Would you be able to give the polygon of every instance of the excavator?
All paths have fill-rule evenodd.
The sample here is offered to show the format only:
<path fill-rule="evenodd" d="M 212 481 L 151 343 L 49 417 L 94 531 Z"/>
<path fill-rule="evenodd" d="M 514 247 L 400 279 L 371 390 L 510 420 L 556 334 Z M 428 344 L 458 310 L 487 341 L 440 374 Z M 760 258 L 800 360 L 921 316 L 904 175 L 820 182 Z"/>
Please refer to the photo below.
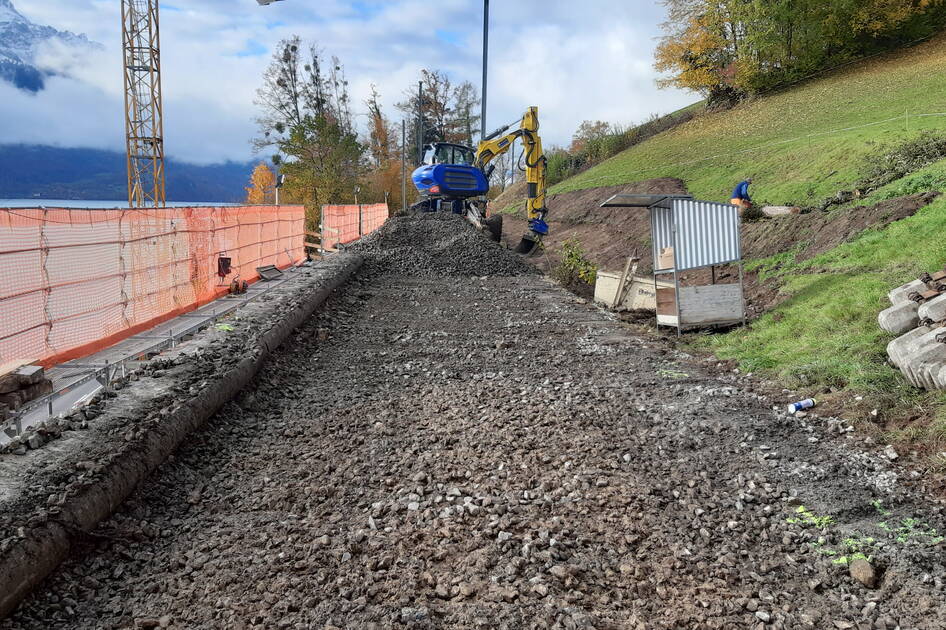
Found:
<path fill-rule="evenodd" d="M 411 211 L 428 212 L 447 211 L 465 215 L 470 222 L 498 242 L 502 233 L 502 215 L 486 216 L 488 183 L 495 166 L 490 163 L 511 148 L 516 138 L 522 141 L 527 185 L 527 209 L 528 229 L 515 249 L 517 253 L 528 256 L 536 252 L 548 230 L 545 202 L 546 192 L 546 159 L 539 134 L 538 108 L 533 106 L 526 111 L 516 129 L 509 131 L 516 123 L 511 123 L 498 129 L 480 141 L 476 151 L 463 145 L 443 142 L 426 145 L 423 163 L 412 173 L 412 180 L 420 195 L 420 200 L 411 207 Z"/>

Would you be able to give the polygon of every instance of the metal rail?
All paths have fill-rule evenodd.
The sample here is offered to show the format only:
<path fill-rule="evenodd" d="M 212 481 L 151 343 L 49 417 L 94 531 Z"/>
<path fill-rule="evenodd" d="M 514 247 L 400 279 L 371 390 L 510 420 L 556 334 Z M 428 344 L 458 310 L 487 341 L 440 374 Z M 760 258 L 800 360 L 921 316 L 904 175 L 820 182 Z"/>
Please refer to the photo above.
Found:
<path fill-rule="evenodd" d="M 75 374 L 76 380 L 72 380 L 73 376 L 67 377 L 68 384 L 44 396 L 31 401 L 12 413 L 0 426 L 0 431 L 10 439 L 21 436 L 24 429 L 31 425 L 25 425 L 25 419 L 44 407 L 47 409 L 45 417 L 32 423 L 37 424 L 47 420 L 55 415 L 53 411 L 54 403 L 74 392 L 78 388 L 92 381 L 97 381 L 101 389 L 107 390 L 117 378 L 124 378 L 128 372 L 127 363 L 142 362 L 143 358 L 157 355 L 166 350 L 175 347 L 182 339 L 208 328 L 237 309 L 256 300 L 270 291 L 291 280 L 291 276 L 267 283 L 263 289 L 251 295 L 245 295 L 239 302 L 220 309 L 215 308 L 208 314 L 189 313 L 177 316 L 183 318 L 202 318 L 198 322 L 182 326 L 176 330 L 170 328 L 167 336 L 143 334 L 130 337 L 122 341 L 145 340 L 154 340 L 153 344 L 140 348 L 116 362 L 106 360 L 102 362 L 80 363 L 69 362 L 56 367 L 89 370 Z M 298 268 L 293 265 L 284 271 L 295 272 Z M 79 401 L 69 407 L 70 412 Z M 253 287 L 259 287 L 261 283 L 255 283 Z"/>

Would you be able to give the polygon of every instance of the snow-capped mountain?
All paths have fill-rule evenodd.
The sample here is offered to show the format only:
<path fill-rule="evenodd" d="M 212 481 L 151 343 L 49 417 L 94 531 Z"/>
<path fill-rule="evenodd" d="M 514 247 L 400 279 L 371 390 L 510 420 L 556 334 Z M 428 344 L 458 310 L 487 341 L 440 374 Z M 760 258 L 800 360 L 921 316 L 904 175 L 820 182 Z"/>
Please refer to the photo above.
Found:
<path fill-rule="evenodd" d="M 0 0 L 0 80 L 10 81 L 19 88 L 34 92 L 43 90 L 45 77 L 56 74 L 56 69 L 39 67 L 36 62 L 37 51 L 42 45 L 53 42 L 80 49 L 97 49 L 100 45 L 90 41 L 84 36 L 58 30 L 49 26 L 34 24 L 18 12 L 14 6 L 12 0 Z"/>

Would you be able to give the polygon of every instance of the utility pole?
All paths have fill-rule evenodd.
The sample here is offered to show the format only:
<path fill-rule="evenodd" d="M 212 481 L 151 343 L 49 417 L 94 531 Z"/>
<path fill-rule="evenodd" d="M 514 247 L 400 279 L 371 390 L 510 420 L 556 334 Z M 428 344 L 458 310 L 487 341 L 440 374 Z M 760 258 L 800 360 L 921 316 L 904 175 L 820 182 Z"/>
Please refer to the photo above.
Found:
<path fill-rule="evenodd" d="M 163 132 L 163 111 L 162 102 L 158 0 L 121 0 L 122 20 L 123 60 L 128 193 L 129 207 L 164 207 L 166 203 Z"/>
<path fill-rule="evenodd" d="M 422 107 L 423 103 L 422 81 L 418 81 L 418 88 L 417 115 L 417 136 L 416 140 L 417 144 L 417 164 L 420 165 L 423 161 L 423 143 L 424 131 L 423 111 Z"/>
<path fill-rule="evenodd" d="M 467 142 L 468 146 L 473 147 L 472 132 L 472 126 L 470 114 L 470 108 L 469 103 L 466 107 L 465 117 L 466 119 L 466 130 Z"/>
<path fill-rule="evenodd" d="M 484 0 L 483 44 L 483 56 L 481 100 L 481 138 L 485 137 L 487 133 L 486 119 L 487 105 L 487 79 L 488 57 L 488 40 L 489 18 L 489 0 Z"/>
<path fill-rule="evenodd" d="M 406 208 L 406 124 L 404 120 L 402 120 L 401 127 L 402 134 L 401 155 L 401 211 L 403 212 Z"/>

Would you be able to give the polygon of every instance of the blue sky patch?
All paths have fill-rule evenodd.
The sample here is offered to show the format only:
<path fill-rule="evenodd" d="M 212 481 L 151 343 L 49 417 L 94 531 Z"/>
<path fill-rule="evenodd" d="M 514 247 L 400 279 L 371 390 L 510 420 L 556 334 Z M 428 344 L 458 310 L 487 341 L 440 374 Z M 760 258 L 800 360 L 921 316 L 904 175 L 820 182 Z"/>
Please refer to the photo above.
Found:
<path fill-rule="evenodd" d="M 381 3 L 361 1 L 354 1 L 350 5 L 358 15 L 363 18 L 369 18 L 381 12 Z"/>
<path fill-rule="evenodd" d="M 436 37 L 440 40 L 451 45 L 458 46 L 463 46 L 464 42 L 462 37 L 458 32 L 444 29 L 436 29 L 435 32 Z"/>
<path fill-rule="evenodd" d="M 269 52 L 267 47 L 258 41 L 253 39 L 247 41 L 246 46 L 244 49 L 236 53 L 236 57 L 252 57 L 265 55 Z"/>

